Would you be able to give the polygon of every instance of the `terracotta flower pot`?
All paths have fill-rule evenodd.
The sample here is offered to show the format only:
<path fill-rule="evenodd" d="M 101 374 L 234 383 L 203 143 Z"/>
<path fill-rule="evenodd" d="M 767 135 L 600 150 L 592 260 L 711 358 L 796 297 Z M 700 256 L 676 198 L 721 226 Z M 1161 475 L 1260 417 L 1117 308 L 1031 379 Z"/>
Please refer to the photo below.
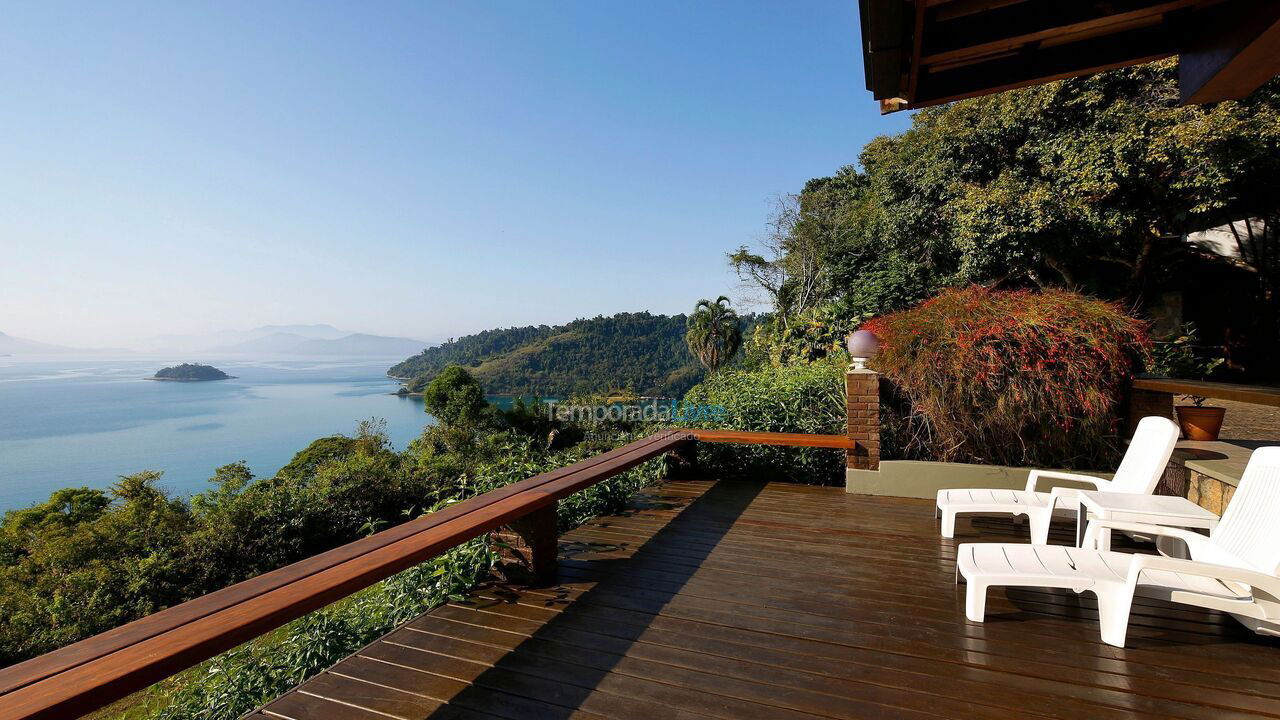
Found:
<path fill-rule="evenodd" d="M 1218 440 L 1226 409 L 1218 407 L 1176 406 L 1175 410 L 1184 436 L 1186 440 L 1209 441 Z"/>

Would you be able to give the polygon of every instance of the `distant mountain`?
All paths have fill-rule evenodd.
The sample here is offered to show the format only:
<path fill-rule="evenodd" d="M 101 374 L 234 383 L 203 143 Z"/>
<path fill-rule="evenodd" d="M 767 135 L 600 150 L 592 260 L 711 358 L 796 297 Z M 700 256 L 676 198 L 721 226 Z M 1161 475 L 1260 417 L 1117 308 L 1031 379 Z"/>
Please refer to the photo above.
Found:
<path fill-rule="evenodd" d="M 236 343 L 213 348 L 213 352 L 276 354 L 286 354 L 292 352 L 300 345 L 314 340 L 297 334 L 285 332 L 277 332 Z"/>
<path fill-rule="evenodd" d="M 381 336 L 345 331 L 326 324 L 307 325 L 265 325 L 245 331 L 222 331 L 206 335 L 170 335 L 153 338 L 148 349 L 154 352 L 197 352 L 265 355 L 274 354 L 366 356 L 391 357 L 418 352 L 430 344 L 422 341 L 399 337 Z"/>
<path fill-rule="evenodd" d="M 102 353 L 116 353 L 129 352 L 119 349 L 99 349 L 70 347 L 40 342 L 8 335 L 0 331 L 0 354 L 13 356 L 35 354 Z"/>
<path fill-rule="evenodd" d="M 301 354 L 394 356 L 423 351 L 430 343 L 401 337 L 380 336 L 367 334 L 354 333 L 335 339 L 323 339 L 309 340 L 297 346 L 293 352 Z"/>
<path fill-rule="evenodd" d="M 390 368 L 388 375 L 410 380 L 410 389 L 419 389 L 445 367 L 456 363 L 467 367 L 491 394 L 532 395 L 562 398 L 574 393 L 596 393 L 625 388 L 643 395 L 677 396 L 702 379 L 704 371 L 685 346 L 686 315 L 664 316 L 643 312 L 576 320 L 561 326 L 531 326 L 490 330 L 456 339 L 426 350 Z"/>
<path fill-rule="evenodd" d="M 246 330 L 224 330 L 207 334 L 171 334 L 152 337 L 146 344 L 149 351 L 177 352 L 190 351 L 206 351 L 249 342 L 272 335 L 285 334 L 298 337 L 302 339 L 335 339 L 352 333 L 325 324 L 313 325 L 268 325 Z"/>
<path fill-rule="evenodd" d="M 353 334 L 349 331 L 340 330 L 328 324 L 313 324 L 309 325 L 269 325 L 261 326 L 250 331 L 249 334 L 265 335 L 272 334 L 288 334 L 300 336 L 308 339 L 329 340 L 338 339 Z"/>
<path fill-rule="evenodd" d="M 343 334 L 335 338 L 309 338 L 302 335 L 288 332 L 277 332 L 231 345 L 214 348 L 215 352 L 243 354 L 278 354 L 368 356 L 389 357 L 422 351 L 429 343 L 408 338 L 381 336 L 358 333 Z"/>

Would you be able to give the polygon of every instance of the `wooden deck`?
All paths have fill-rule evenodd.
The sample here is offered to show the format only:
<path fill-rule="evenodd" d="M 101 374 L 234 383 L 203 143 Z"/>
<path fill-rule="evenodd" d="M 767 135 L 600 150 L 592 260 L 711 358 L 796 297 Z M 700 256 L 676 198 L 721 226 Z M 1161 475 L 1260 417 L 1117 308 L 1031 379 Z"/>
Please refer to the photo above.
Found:
<path fill-rule="evenodd" d="M 630 513 L 597 519 L 562 538 L 560 584 L 550 589 L 518 592 L 499 587 L 479 588 L 470 602 L 445 606 L 410 622 L 261 710 L 253 720 L 473 718 L 1001 718 L 1187 718 L 1280 717 L 1280 643 L 1249 634 L 1228 616 L 1154 601 L 1136 601 L 1127 649 L 1100 644 L 1092 598 L 1059 591 L 992 590 L 986 624 L 970 624 L 963 617 L 963 586 L 954 585 L 954 547 L 959 541 L 1025 539 L 1025 531 L 1004 519 L 960 520 L 955 542 L 938 538 L 931 502 L 846 495 L 841 489 L 775 484 L 688 481 L 672 483 L 638 496 Z M 1072 529 L 1054 529 L 1064 542 Z"/>

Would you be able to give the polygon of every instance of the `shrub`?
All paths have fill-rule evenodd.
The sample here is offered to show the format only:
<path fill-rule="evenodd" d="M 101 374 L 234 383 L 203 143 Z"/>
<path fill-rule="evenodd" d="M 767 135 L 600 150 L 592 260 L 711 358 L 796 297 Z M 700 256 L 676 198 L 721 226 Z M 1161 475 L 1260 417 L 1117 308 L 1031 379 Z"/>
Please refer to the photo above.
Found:
<path fill-rule="evenodd" d="M 880 338 L 882 349 L 871 365 L 895 384 L 900 403 L 892 403 L 887 426 L 896 430 L 889 444 L 905 457 L 999 464 L 1077 467 L 1105 466 L 1114 460 L 1116 410 L 1128 380 L 1151 346 L 1145 324 L 1116 305 L 1065 291 L 999 291 L 972 287 L 946 291 L 912 309 L 876 318 L 864 325 Z"/>
<path fill-rule="evenodd" d="M 724 408 L 716 419 L 705 417 L 681 424 L 688 427 L 841 435 L 845 434 L 844 366 L 842 362 L 827 359 L 811 363 L 759 368 L 754 370 L 724 370 L 709 377 L 686 394 L 682 406 L 685 416 L 693 415 L 698 408 Z M 703 443 L 699 448 L 699 464 L 715 476 L 748 476 L 771 480 L 787 480 L 811 484 L 840 484 L 843 480 L 844 454 L 836 449 L 784 448 L 754 445 L 719 445 Z"/>
<path fill-rule="evenodd" d="M 757 360 L 756 365 L 767 363 L 778 366 L 812 362 L 829 357 L 845 357 L 844 346 L 846 337 L 856 324 L 847 317 L 840 315 L 833 305 L 827 305 L 802 312 L 783 320 L 779 315 L 774 315 L 755 327 L 747 345 L 748 360 Z"/>
<path fill-rule="evenodd" d="M 1153 343 L 1153 347 L 1145 367 L 1146 371 L 1151 374 L 1165 377 L 1201 380 L 1206 378 L 1226 361 L 1219 353 L 1222 348 L 1210 348 L 1198 344 L 1198 330 L 1193 323 L 1185 323 L 1171 334 Z"/>
<path fill-rule="evenodd" d="M 185 563 L 172 551 L 192 529 L 192 520 L 184 504 L 169 498 L 157 487 L 160 472 L 144 472 L 122 478 L 107 492 L 82 487 L 57 490 L 46 503 L 6 513 L 0 525 L 0 655 L 0 666 L 26 659 L 150 613 L 183 599 Z"/>
<path fill-rule="evenodd" d="M 452 365 L 446 368 L 427 385 L 423 392 L 424 402 L 427 410 L 443 424 L 451 426 L 474 426 L 479 423 L 488 406 L 483 388 L 477 380 L 461 366 Z"/>

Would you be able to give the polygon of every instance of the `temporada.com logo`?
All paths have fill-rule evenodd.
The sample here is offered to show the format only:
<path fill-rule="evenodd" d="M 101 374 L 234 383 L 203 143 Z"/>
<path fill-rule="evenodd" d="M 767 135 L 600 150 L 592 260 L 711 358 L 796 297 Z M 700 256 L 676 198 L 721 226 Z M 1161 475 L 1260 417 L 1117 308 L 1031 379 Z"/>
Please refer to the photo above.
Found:
<path fill-rule="evenodd" d="M 594 423 L 631 421 L 636 422 L 676 422 L 723 421 L 728 418 L 726 409 L 720 405 L 691 403 L 679 404 L 674 398 L 667 402 L 656 398 L 642 404 L 599 404 L 571 405 L 548 401 L 546 405 L 549 419 L 565 422 Z"/>

